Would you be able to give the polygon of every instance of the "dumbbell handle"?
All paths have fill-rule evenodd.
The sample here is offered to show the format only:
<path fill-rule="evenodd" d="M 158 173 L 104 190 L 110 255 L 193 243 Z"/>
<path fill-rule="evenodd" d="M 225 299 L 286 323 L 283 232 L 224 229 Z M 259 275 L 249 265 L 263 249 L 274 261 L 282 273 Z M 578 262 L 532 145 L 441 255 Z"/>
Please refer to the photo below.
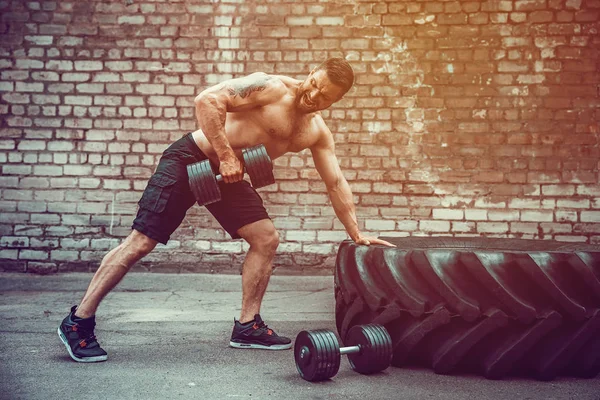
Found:
<path fill-rule="evenodd" d="M 221 182 L 223 179 L 221 174 L 217 174 L 215 177 L 215 178 L 217 182 Z M 245 166 L 243 169 L 243 173 L 246 174 L 247 172 Z"/>
<path fill-rule="evenodd" d="M 340 350 L 340 354 L 342 355 L 351 353 L 355 353 L 360 352 L 361 348 L 358 344 L 357 346 L 341 347 Z"/>

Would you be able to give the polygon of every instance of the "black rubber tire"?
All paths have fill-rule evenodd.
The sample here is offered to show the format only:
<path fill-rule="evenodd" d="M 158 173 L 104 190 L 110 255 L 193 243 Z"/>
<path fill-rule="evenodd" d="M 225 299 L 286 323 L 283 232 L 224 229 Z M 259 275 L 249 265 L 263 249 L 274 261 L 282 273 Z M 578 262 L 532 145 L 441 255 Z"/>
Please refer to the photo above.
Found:
<path fill-rule="evenodd" d="M 343 241 L 338 250 L 335 273 L 336 325 L 342 339 L 353 325 L 373 323 L 384 325 L 392 337 L 394 352 L 392 365 L 399 367 L 411 365 L 426 366 L 441 374 L 476 373 L 495 380 L 509 375 L 528 376 L 548 381 L 560 375 L 595 377 L 600 371 L 600 246 L 535 240 L 470 238 L 434 238 L 426 237 L 384 238 L 398 246 L 394 248 L 379 246 L 359 246 L 350 241 Z"/>

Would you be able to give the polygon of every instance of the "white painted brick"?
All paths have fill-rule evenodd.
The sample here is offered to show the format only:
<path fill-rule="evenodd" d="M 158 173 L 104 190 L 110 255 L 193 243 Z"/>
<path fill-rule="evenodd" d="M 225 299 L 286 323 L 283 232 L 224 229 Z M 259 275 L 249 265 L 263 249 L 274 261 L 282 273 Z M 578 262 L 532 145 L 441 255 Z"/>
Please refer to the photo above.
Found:
<path fill-rule="evenodd" d="M 556 221 L 561 222 L 577 222 L 578 218 L 577 213 L 576 211 L 564 211 L 560 210 L 562 211 L 555 211 L 555 217 Z"/>
<path fill-rule="evenodd" d="M 46 228 L 46 233 L 51 236 L 60 237 L 65 237 L 69 236 L 73 234 L 74 230 L 72 227 L 66 226 L 57 225 L 53 226 L 50 226 Z"/>
<path fill-rule="evenodd" d="M 588 199 L 573 200 L 569 199 L 563 200 L 559 199 L 557 202 L 557 207 L 560 209 L 568 208 L 572 208 L 585 209 L 590 208 L 590 200 Z"/>
<path fill-rule="evenodd" d="M 316 25 L 324 25 L 343 26 L 344 24 L 344 18 L 342 17 L 317 17 L 316 20 Z"/>
<path fill-rule="evenodd" d="M 142 15 L 123 15 L 118 17 L 118 21 L 117 19 L 118 24 L 126 24 L 137 25 L 144 24 L 145 22 L 145 17 Z"/>
<path fill-rule="evenodd" d="M 29 190 L 17 189 L 19 190 L 3 189 L 3 200 L 33 200 L 33 191 Z M 14 181 L 19 181 L 16 177 Z M 14 186 L 15 187 L 19 186 L 16 183 Z M 4 187 L 9 187 L 8 185 Z"/>
<path fill-rule="evenodd" d="M 30 59 L 17 59 L 15 64 L 18 70 L 19 69 L 41 69 L 44 67 L 44 63 L 42 61 Z"/>
<path fill-rule="evenodd" d="M 515 223 L 510 223 L 510 230 L 513 234 L 514 233 L 537 234 L 538 232 L 539 224 L 535 223 L 519 223 L 513 222 Z"/>
<path fill-rule="evenodd" d="M 195 249 L 195 250 L 206 251 L 210 250 L 211 245 L 211 241 L 207 240 L 195 240 L 193 241 L 186 241 L 183 243 L 183 247 Z M 198 258 L 200 258 L 200 255 L 198 255 Z"/>
<path fill-rule="evenodd" d="M 120 96 L 101 95 L 97 95 L 95 96 L 94 97 L 94 105 L 114 106 L 118 106 L 122 104 L 122 97 Z"/>
<path fill-rule="evenodd" d="M 177 240 L 174 240 L 170 239 L 167 243 L 166 245 L 160 243 L 156 246 L 155 250 L 162 251 L 170 251 L 178 249 L 182 247 L 181 241 Z"/>
<path fill-rule="evenodd" d="M 1 249 L 0 252 L 0 259 L 6 259 L 15 260 L 18 258 L 18 254 L 19 250 L 15 249 Z"/>
<path fill-rule="evenodd" d="M 570 224 L 562 223 L 564 224 L 556 223 L 541 223 L 540 225 L 543 231 L 542 232 L 555 234 L 556 233 L 571 233 L 573 230 L 573 226 Z"/>
<path fill-rule="evenodd" d="M 548 211 L 542 210 L 544 211 L 523 211 L 521 214 L 521 221 L 526 222 L 553 222 L 554 213 L 552 211 Z"/>
<path fill-rule="evenodd" d="M 56 188 L 73 188 L 77 187 L 77 178 L 65 177 L 55 177 L 57 178 L 52 178 L 50 179 L 51 183 L 51 187 Z M 71 212 L 73 209 L 72 207 Z"/>
<path fill-rule="evenodd" d="M 367 220 L 366 219 L 365 224 L 366 229 L 370 230 L 379 231 L 386 231 L 395 230 L 395 221 L 387 220 Z"/>
<path fill-rule="evenodd" d="M 316 231 L 306 230 L 289 230 L 285 232 L 285 239 L 288 241 L 301 241 L 299 242 L 314 241 L 316 238 Z"/>
<path fill-rule="evenodd" d="M 48 71 L 38 71 L 40 72 L 35 71 L 37 72 L 32 72 L 32 78 L 36 81 L 59 81 L 60 77 L 59 73 Z"/>
<path fill-rule="evenodd" d="M 319 254 L 326 255 L 333 254 L 335 253 L 334 246 L 333 244 L 303 244 L 302 246 L 302 250 L 304 253 Z"/>
<path fill-rule="evenodd" d="M 100 83 L 81 83 L 76 85 L 76 88 L 77 92 L 84 93 L 102 93 L 104 90 L 104 84 Z"/>
<path fill-rule="evenodd" d="M 53 250 L 50 255 L 50 259 L 53 261 L 75 261 L 79 260 L 79 252 L 77 251 L 59 250 Z"/>
<path fill-rule="evenodd" d="M 18 150 L 23 151 L 35 151 L 44 150 L 46 147 L 46 142 L 42 140 L 21 140 L 18 145 Z"/>
<path fill-rule="evenodd" d="M 475 201 L 475 207 L 480 208 L 506 208 L 506 203 L 501 201 L 499 202 L 493 202 L 490 200 L 486 198 L 480 198 Z"/>
<path fill-rule="evenodd" d="M 2 236 L 0 239 L 0 247 L 7 248 L 24 248 L 29 247 L 29 238 L 24 236 Z"/>
<path fill-rule="evenodd" d="M 173 43 L 172 39 L 168 38 L 164 39 L 156 38 L 147 38 L 145 39 L 144 40 L 144 47 L 147 48 L 171 48 L 173 44 Z"/>
<path fill-rule="evenodd" d="M 79 60 L 74 62 L 75 70 L 78 71 L 100 71 L 103 69 L 103 65 L 101 61 L 81 60 Z"/>
<path fill-rule="evenodd" d="M 79 202 L 77 205 L 76 212 L 83 214 L 101 214 L 106 213 L 107 207 L 108 205 L 104 203 Z"/>
<path fill-rule="evenodd" d="M 63 171 L 64 175 L 65 175 L 88 176 L 92 174 L 92 166 L 88 165 L 67 165 L 63 166 Z"/>
<path fill-rule="evenodd" d="M 574 195 L 575 191 L 575 185 L 542 185 L 542 194 L 545 196 L 570 196 Z"/>
<path fill-rule="evenodd" d="M 59 225 L 60 223 L 60 215 L 56 214 L 51 214 L 47 213 L 39 214 L 34 213 L 30 214 L 30 221 L 32 224 L 49 225 Z"/>
<path fill-rule="evenodd" d="M 153 123 L 152 128 L 158 130 L 178 130 L 179 128 L 179 121 L 175 119 L 171 119 L 173 120 L 155 120 Z"/>
<path fill-rule="evenodd" d="M 212 250 L 213 250 L 221 252 L 236 253 L 241 253 L 242 251 L 242 247 L 241 242 L 212 242 Z"/>
<path fill-rule="evenodd" d="M 600 222 L 600 211 L 581 211 L 581 222 L 587 223 L 594 222 Z"/>
<path fill-rule="evenodd" d="M 428 232 L 450 232 L 450 222 L 444 221 L 433 221 L 421 220 L 419 223 L 419 227 L 421 231 Z"/>
<path fill-rule="evenodd" d="M 462 220 L 464 217 L 464 210 L 450 209 L 433 209 L 433 218 L 435 219 L 452 220 Z"/>
<path fill-rule="evenodd" d="M 43 46 L 51 45 L 53 42 L 54 37 L 53 36 L 45 35 L 25 35 L 24 37 L 25 41 L 29 42 L 36 45 Z"/>
<path fill-rule="evenodd" d="M 294 26 L 310 26 L 314 25 L 314 17 L 306 16 L 287 16 L 286 21 L 287 25 Z"/>
<path fill-rule="evenodd" d="M 25 177 L 20 180 L 19 188 L 47 188 L 50 186 L 50 182 L 47 178 Z"/>
<path fill-rule="evenodd" d="M 73 69 L 73 62 L 69 60 L 50 60 L 46 62 L 46 69 L 49 70 L 68 71 L 72 71 Z"/>
<path fill-rule="evenodd" d="M 484 221 L 488 219 L 488 211 L 486 210 L 466 209 L 465 212 L 465 219 L 473 221 Z"/>
<path fill-rule="evenodd" d="M 165 90 L 165 85 L 163 84 L 139 84 L 135 86 L 135 90 L 137 93 L 146 94 L 157 94 L 161 95 L 164 94 Z"/>
<path fill-rule="evenodd" d="M 104 182 L 104 188 L 110 190 L 127 190 L 131 189 L 131 182 L 127 180 L 115 180 L 105 179 Z"/>
<path fill-rule="evenodd" d="M 277 253 L 281 254 L 286 253 L 297 253 L 301 251 L 302 249 L 302 245 L 301 243 L 289 242 L 283 242 L 285 243 L 280 243 L 279 247 L 278 245 Z"/>
<path fill-rule="evenodd" d="M 69 214 L 65 214 L 61 216 L 62 222 L 63 225 L 78 226 L 88 226 L 90 222 L 90 215 Z"/>
<path fill-rule="evenodd" d="M 18 92 L 43 92 L 44 90 L 44 84 L 39 82 L 16 82 L 15 90 Z"/>
<path fill-rule="evenodd" d="M 48 257 L 48 252 L 40 250 L 20 250 L 19 253 L 19 259 L 24 260 L 46 260 L 50 257 Z"/>
<path fill-rule="evenodd" d="M 516 210 L 501 211 L 497 210 L 489 210 L 488 213 L 488 219 L 491 221 L 519 221 L 520 211 Z"/>
<path fill-rule="evenodd" d="M 577 193 L 578 195 L 587 196 L 600 196 L 600 185 L 578 185 L 577 188 Z"/>
<path fill-rule="evenodd" d="M 94 250 L 110 250 L 118 246 L 119 246 L 120 242 L 122 242 L 118 239 L 104 238 L 100 238 L 102 239 L 92 239 L 91 241 L 90 248 Z"/>
<path fill-rule="evenodd" d="M 508 206 L 509 208 L 520 209 L 537 209 L 541 208 L 541 202 L 538 198 L 538 200 L 534 199 L 521 199 L 517 198 L 509 201 L 509 205 Z"/>
<path fill-rule="evenodd" d="M 34 170 L 34 174 L 40 176 L 61 176 L 63 173 L 63 167 L 61 166 L 47 165 L 35 165 L 33 169 Z"/>
<path fill-rule="evenodd" d="M 509 229 L 509 227 L 508 223 L 494 223 L 478 222 L 477 225 L 477 231 L 480 233 L 507 233 Z"/>
<path fill-rule="evenodd" d="M 4 82 L 0 82 L 0 91 L 10 92 L 14 91 L 14 84 L 13 82 L 9 82 L 3 81 Z"/>
<path fill-rule="evenodd" d="M 148 105 L 153 106 L 167 107 L 171 107 L 174 106 L 175 102 L 175 97 L 171 96 L 149 96 L 148 99 Z"/>
<path fill-rule="evenodd" d="M 2 175 L 30 175 L 33 169 L 32 166 L 28 165 L 13 165 L 7 164 L 9 165 L 3 165 L 2 168 Z"/>
<path fill-rule="evenodd" d="M 476 232 L 476 228 L 477 228 L 476 222 L 458 222 L 452 221 L 454 222 L 451 222 L 452 227 L 451 230 L 453 232 Z"/>
<path fill-rule="evenodd" d="M 340 242 L 349 238 L 348 233 L 345 231 L 335 231 L 330 230 L 326 231 L 318 231 L 317 234 L 317 240 L 320 241 Z"/>
<path fill-rule="evenodd" d="M 0 200 L 0 212 L 15 212 L 17 208 L 17 203 L 14 201 L 6 201 L 2 200 L 1 202 Z M 0 227 L 0 233 L 1 231 L 2 227 L 1 229 Z"/>

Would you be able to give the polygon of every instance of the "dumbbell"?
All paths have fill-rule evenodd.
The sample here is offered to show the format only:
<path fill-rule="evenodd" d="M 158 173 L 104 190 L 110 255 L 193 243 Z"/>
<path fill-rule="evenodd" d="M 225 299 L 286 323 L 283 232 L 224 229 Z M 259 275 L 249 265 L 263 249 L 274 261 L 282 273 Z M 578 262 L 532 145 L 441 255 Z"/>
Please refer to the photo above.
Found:
<path fill-rule="evenodd" d="M 221 174 L 215 174 L 208 159 L 196 163 L 187 165 L 188 179 L 191 190 L 199 205 L 206 205 L 217 202 L 221 199 L 221 193 L 218 184 L 222 179 Z M 264 145 L 259 145 L 248 148 L 242 150 L 244 165 L 244 171 L 250 178 L 253 187 L 258 188 L 266 186 L 275 182 L 273 171 L 273 165 Z"/>
<path fill-rule="evenodd" d="M 361 374 L 370 374 L 382 371 L 390 366 L 393 354 L 392 341 L 387 330 L 382 325 L 374 324 L 353 326 L 348 332 L 345 343 L 348 347 L 340 347 L 337 337 L 332 331 L 323 329 L 302 331 L 296 337 L 294 349 L 294 355 L 297 369 L 302 378 L 308 381 L 319 381 L 328 379 L 336 375 L 340 367 L 341 355 L 347 354 L 352 369 Z"/>

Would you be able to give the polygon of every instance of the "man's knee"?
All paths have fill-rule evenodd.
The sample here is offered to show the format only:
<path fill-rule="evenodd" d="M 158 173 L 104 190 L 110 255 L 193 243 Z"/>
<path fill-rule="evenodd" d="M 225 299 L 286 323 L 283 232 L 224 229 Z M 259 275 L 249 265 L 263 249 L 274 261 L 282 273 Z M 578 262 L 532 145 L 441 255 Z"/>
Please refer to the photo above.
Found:
<path fill-rule="evenodd" d="M 251 247 L 260 251 L 266 254 L 274 254 L 279 244 L 279 234 L 273 224 L 270 220 L 265 220 L 263 221 L 259 221 L 241 229 L 240 234 L 250 245 Z"/>
<path fill-rule="evenodd" d="M 271 252 L 275 252 L 280 242 L 279 239 L 279 234 L 273 225 L 272 229 L 263 236 L 260 241 L 265 250 Z"/>
<path fill-rule="evenodd" d="M 158 243 L 156 240 L 150 238 L 137 230 L 133 230 L 132 232 L 121 245 L 122 247 L 128 254 L 131 257 L 136 261 L 142 258 L 151 252 L 155 248 Z"/>

